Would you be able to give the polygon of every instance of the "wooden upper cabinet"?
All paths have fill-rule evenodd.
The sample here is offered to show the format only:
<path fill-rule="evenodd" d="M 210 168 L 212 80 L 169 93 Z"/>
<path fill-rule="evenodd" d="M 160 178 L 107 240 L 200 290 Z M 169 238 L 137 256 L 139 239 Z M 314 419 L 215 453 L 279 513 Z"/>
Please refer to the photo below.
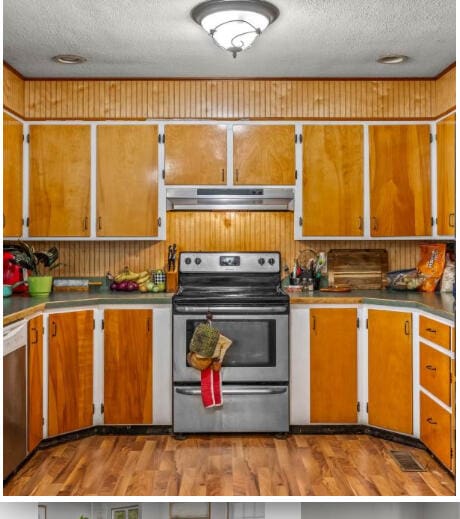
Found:
<path fill-rule="evenodd" d="M 89 125 L 31 125 L 30 131 L 29 214 L 30 220 L 29 235 L 35 237 L 86 237 L 90 235 L 90 177 L 91 173 L 90 160 L 91 149 Z"/>
<path fill-rule="evenodd" d="M 453 114 L 440 121 L 437 125 L 437 222 L 438 234 L 443 235 L 454 235 L 455 227 L 455 147 L 456 133 L 455 128 L 456 116 Z"/>
<path fill-rule="evenodd" d="M 31 319 L 28 323 L 28 367 L 27 371 L 28 383 L 28 451 L 31 451 L 39 444 L 43 437 L 43 316 L 40 315 Z"/>
<path fill-rule="evenodd" d="M 363 126 L 345 125 L 338 126 L 328 125 L 321 125 L 303 126 L 303 170 L 302 175 L 303 181 L 302 202 L 303 210 L 302 214 L 303 224 L 302 232 L 304 236 L 363 236 Z"/>
<path fill-rule="evenodd" d="M 233 171 L 234 185 L 295 185 L 295 125 L 233 125 Z"/>
<path fill-rule="evenodd" d="M 158 125 L 102 125 L 97 127 L 97 220 L 96 224 L 97 236 L 123 237 L 136 236 L 156 236 L 158 232 Z"/>
<path fill-rule="evenodd" d="M 49 339 L 48 346 L 49 350 L 48 399 L 48 432 L 50 436 L 67 432 L 91 426 L 93 421 L 93 310 L 49 314 Z"/>
<path fill-rule="evenodd" d="M 226 184 L 227 174 L 227 127 L 223 125 L 165 125 L 165 184 L 170 185 L 219 185 Z"/>
<path fill-rule="evenodd" d="M 22 235 L 22 185 L 23 163 L 23 125 L 17 120 L 5 113 L 4 112 L 3 125 L 3 235 L 9 237 L 18 237 Z"/>
<path fill-rule="evenodd" d="M 104 423 L 109 424 L 151 424 L 153 420 L 152 395 L 152 372 L 153 358 L 152 341 L 152 310 L 111 310 L 104 311 Z"/>
<path fill-rule="evenodd" d="M 371 236 L 381 237 L 388 236 L 430 236 L 432 230 L 431 221 L 430 156 L 430 125 L 385 125 L 383 126 L 370 126 L 370 196 Z"/>
<path fill-rule="evenodd" d="M 368 313 L 368 402 L 369 424 L 407 434 L 412 434 L 413 430 L 412 349 L 412 313 L 370 309 Z"/>
<path fill-rule="evenodd" d="M 358 382 L 357 371 L 357 309 L 310 309 L 310 414 L 312 423 L 357 423 L 357 386 Z"/>

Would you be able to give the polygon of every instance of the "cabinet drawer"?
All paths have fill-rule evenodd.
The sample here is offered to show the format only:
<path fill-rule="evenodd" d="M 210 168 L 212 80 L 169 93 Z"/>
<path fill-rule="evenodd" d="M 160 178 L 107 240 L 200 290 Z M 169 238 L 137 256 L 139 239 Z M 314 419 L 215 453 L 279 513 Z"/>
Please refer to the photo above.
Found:
<path fill-rule="evenodd" d="M 451 468 L 451 414 L 441 407 L 421 391 L 420 396 L 420 413 L 421 439 L 425 444 L 442 462 L 446 467 Z"/>
<path fill-rule="evenodd" d="M 451 359 L 446 355 L 420 342 L 420 381 L 421 385 L 449 406 L 451 405 L 451 396 L 450 367 Z"/>
<path fill-rule="evenodd" d="M 450 335 L 451 331 L 449 326 L 432 319 L 428 318 L 424 316 L 420 316 L 419 323 L 419 335 L 445 348 L 450 349 Z"/>

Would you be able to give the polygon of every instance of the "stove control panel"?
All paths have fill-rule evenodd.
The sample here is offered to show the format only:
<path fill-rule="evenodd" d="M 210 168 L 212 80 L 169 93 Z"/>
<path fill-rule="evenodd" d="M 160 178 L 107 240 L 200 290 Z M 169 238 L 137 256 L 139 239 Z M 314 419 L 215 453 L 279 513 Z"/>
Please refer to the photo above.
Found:
<path fill-rule="evenodd" d="M 180 272 L 195 273 L 203 273 L 207 272 L 212 273 L 226 272 L 245 273 L 276 273 L 280 272 L 280 265 L 281 261 L 279 252 L 243 252 L 239 253 L 235 252 L 182 252 L 180 256 L 179 268 Z"/>

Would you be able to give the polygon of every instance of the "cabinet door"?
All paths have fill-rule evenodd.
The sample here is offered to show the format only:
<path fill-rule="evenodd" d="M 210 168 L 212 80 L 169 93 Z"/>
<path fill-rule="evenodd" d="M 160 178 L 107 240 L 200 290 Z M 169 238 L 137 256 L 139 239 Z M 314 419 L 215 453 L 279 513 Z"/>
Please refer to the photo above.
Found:
<path fill-rule="evenodd" d="M 43 318 L 41 315 L 31 319 L 28 323 L 28 422 L 28 451 L 31 451 L 39 444 L 43 437 Z"/>
<path fill-rule="evenodd" d="M 90 127 L 86 125 L 31 125 L 30 130 L 30 158 L 29 197 L 30 236 L 87 237 L 90 233 Z"/>
<path fill-rule="evenodd" d="M 357 419 L 357 313 L 356 309 L 311 309 L 310 314 L 310 411 L 312 423 L 355 423 Z"/>
<path fill-rule="evenodd" d="M 223 125 L 165 125 L 165 185 L 217 185 L 226 184 L 227 152 L 227 127 Z"/>
<path fill-rule="evenodd" d="M 403 433 L 412 434 L 413 429 L 412 370 L 412 318 L 410 313 L 379 310 L 369 310 L 368 315 L 368 389 L 369 393 L 368 410 L 370 424 Z"/>
<path fill-rule="evenodd" d="M 49 314 L 49 353 L 48 408 L 48 432 L 50 436 L 90 426 L 93 420 L 93 312 L 89 310 L 64 313 Z"/>
<path fill-rule="evenodd" d="M 97 127 L 97 236 L 156 236 L 158 232 L 158 127 L 154 125 L 113 125 Z"/>
<path fill-rule="evenodd" d="M 23 161 L 23 125 L 17 120 L 5 113 L 4 112 L 3 125 L 3 232 L 4 236 L 11 237 L 18 237 L 22 235 L 22 183 Z"/>
<path fill-rule="evenodd" d="M 361 236 L 363 232 L 363 126 L 330 126 L 303 126 L 303 170 L 302 174 L 303 182 L 302 202 L 303 210 L 303 236 Z"/>
<path fill-rule="evenodd" d="M 456 116 L 454 114 L 437 123 L 437 216 L 438 234 L 443 235 L 454 235 L 455 221 L 455 141 L 456 135 L 455 128 Z"/>
<path fill-rule="evenodd" d="M 234 184 L 243 185 L 290 185 L 295 183 L 295 127 L 291 125 L 234 125 L 233 130 L 233 160 Z"/>
<path fill-rule="evenodd" d="M 430 125 L 396 125 L 394 126 L 373 126 L 369 127 L 370 137 L 370 192 L 371 236 L 420 236 L 431 235 L 431 200 L 430 177 Z"/>
<path fill-rule="evenodd" d="M 152 312 L 148 310 L 105 310 L 104 315 L 104 420 L 106 424 L 152 424 L 152 359 L 153 355 L 152 344 Z"/>

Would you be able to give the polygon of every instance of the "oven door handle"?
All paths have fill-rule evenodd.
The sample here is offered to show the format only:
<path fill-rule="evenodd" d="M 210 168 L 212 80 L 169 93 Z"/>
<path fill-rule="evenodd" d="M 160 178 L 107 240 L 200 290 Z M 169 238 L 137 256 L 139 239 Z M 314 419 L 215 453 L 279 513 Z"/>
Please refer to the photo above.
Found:
<path fill-rule="evenodd" d="M 282 394 L 287 391 L 287 387 L 281 387 L 279 388 L 263 388 L 241 389 L 236 388 L 232 389 L 223 389 L 221 394 L 228 395 L 259 395 L 278 394 Z M 180 388 L 176 387 L 175 390 L 177 393 L 190 396 L 201 395 L 201 389 L 192 389 Z"/>
<path fill-rule="evenodd" d="M 233 307 L 229 306 L 209 306 L 211 307 L 206 306 L 202 307 L 196 306 L 176 305 L 175 309 L 178 311 L 188 313 L 204 313 L 209 312 L 213 313 L 218 312 L 229 312 L 246 313 L 250 312 L 252 313 L 256 312 L 265 314 L 280 313 L 284 313 L 288 310 L 287 306 L 237 306 Z"/>

